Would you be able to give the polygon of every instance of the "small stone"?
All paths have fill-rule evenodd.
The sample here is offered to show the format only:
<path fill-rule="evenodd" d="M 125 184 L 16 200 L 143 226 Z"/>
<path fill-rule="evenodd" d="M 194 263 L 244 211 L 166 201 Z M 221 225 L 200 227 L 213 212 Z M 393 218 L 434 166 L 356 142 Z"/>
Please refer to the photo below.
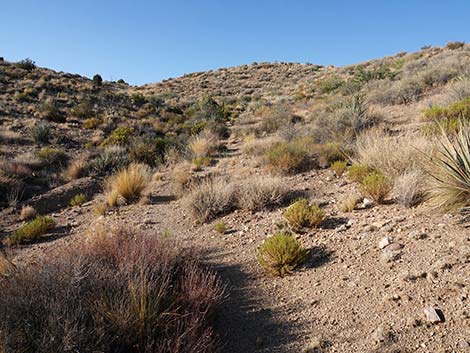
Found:
<path fill-rule="evenodd" d="M 367 232 L 373 232 L 377 231 L 378 227 L 377 229 L 377 226 L 371 224 L 366 226 L 365 225 L 364 231 Z"/>
<path fill-rule="evenodd" d="M 458 344 L 458 348 L 465 349 L 466 349 L 470 348 L 470 344 L 469 342 L 465 340 L 461 340 Z"/>
<path fill-rule="evenodd" d="M 381 239 L 378 245 L 380 249 L 383 249 L 392 243 L 394 241 L 389 237 L 385 237 Z"/>
<path fill-rule="evenodd" d="M 341 226 L 337 228 L 338 233 L 339 232 L 343 232 L 347 230 L 349 228 L 344 224 L 341 225 Z"/>
<path fill-rule="evenodd" d="M 371 338 L 374 343 L 378 344 L 389 340 L 390 334 L 387 330 L 382 327 L 377 327 L 372 333 Z"/>
<path fill-rule="evenodd" d="M 408 234 L 408 237 L 413 239 L 420 240 L 424 239 L 428 236 L 427 235 L 425 231 L 413 231 Z"/>
<path fill-rule="evenodd" d="M 394 242 L 390 244 L 383 248 L 384 251 L 388 251 L 393 252 L 401 250 L 404 246 L 403 244 Z"/>
<path fill-rule="evenodd" d="M 370 207 L 374 205 L 374 202 L 373 201 L 366 198 L 364 198 L 363 201 L 362 205 L 365 209 L 366 208 Z"/>
<path fill-rule="evenodd" d="M 396 252 L 388 251 L 384 251 L 381 255 L 381 260 L 386 263 L 391 262 L 398 259 L 400 256 L 400 254 Z"/>
<path fill-rule="evenodd" d="M 443 321 L 443 320 L 439 314 L 440 312 L 440 310 L 432 307 L 427 307 L 423 309 L 426 317 L 427 321 L 432 324 L 438 323 Z"/>
<path fill-rule="evenodd" d="M 385 226 L 381 229 L 385 232 L 392 232 L 393 230 L 393 226 L 391 225 L 387 225 Z"/>

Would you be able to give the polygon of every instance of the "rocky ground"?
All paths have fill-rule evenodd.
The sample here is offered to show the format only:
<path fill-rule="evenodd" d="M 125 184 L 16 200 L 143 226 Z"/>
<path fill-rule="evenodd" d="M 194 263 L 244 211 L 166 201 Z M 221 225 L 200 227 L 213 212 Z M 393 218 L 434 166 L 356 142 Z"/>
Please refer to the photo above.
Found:
<path fill-rule="evenodd" d="M 470 279 L 468 268 L 470 261 L 470 235 L 460 216 L 443 216 L 432 212 L 424 206 L 408 209 L 395 204 L 371 205 L 346 214 L 340 211 L 337 201 L 358 187 L 344 178 L 336 178 L 330 170 L 315 170 L 283 179 L 290 189 L 307 192 L 311 199 L 324 205 L 328 218 L 320 228 L 297 236 L 312 252 L 304 267 L 293 275 L 282 278 L 267 278 L 256 262 L 257 249 L 267 236 L 277 231 L 281 217 L 281 209 L 253 214 L 240 210 L 222 218 L 229 228 L 225 234 L 216 233 L 212 224 L 196 225 L 186 213 L 179 200 L 174 199 L 169 175 L 165 174 L 151 185 L 149 204 L 125 206 L 103 217 L 95 217 L 91 211 L 94 202 L 53 214 L 59 226 L 55 232 L 39 243 L 17 249 L 13 261 L 33 261 L 42 257 L 57 246 L 79 239 L 102 224 L 114 224 L 140 228 L 170 237 L 202 249 L 204 258 L 215 267 L 230 288 L 230 295 L 219 318 L 225 352 L 469 352 L 470 322 Z M 234 138 L 228 141 L 228 150 L 215 168 L 223 175 L 243 174 L 244 169 L 262 175 L 263 169 L 237 153 L 241 142 Z"/>

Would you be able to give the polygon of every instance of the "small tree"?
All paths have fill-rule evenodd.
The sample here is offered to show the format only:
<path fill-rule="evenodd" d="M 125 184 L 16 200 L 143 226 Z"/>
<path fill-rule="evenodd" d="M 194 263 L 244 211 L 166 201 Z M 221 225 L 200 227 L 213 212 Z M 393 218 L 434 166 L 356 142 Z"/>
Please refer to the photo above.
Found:
<path fill-rule="evenodd" d="M 102 75 L 96 74 L 94 75 L 92 80 L 93 80 L 94 85 L 99 86 L 101 86 L 103 81 L 102 77 L 100 76 Z"/>

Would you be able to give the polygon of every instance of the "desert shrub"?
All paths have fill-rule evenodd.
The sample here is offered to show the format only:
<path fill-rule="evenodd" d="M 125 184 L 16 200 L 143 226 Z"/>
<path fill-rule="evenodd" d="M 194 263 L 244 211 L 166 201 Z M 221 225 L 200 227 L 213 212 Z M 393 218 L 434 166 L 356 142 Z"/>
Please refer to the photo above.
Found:
<path fill-rule="evenodd" d="M 273 172 L 288 174 L 293 174 L 308 169 L 311 164 L 311 154 L 312 152 L 306 144 L 301 140 L 297 140 L 290 142 L 279 142 L 275 143 L 265 151 L 264 157 L 264 161 Z"/>
<path fill-rule="evenodd" d="M 103 120 L 97 117 L 91 117 L 93 118 L 88 118 L 83 121 L 83 127 L 86 129 L 95 129 L 101 125 Z"/>
<path fill-rule="evenodd" d="M 103 141 L 101 142 L 100 146 L 104 147 L 113 145 L 122 146 L 126 145 L 130 142 L 133 135 L 135 131 L 135 129 L 131 127 L 118 127 Z"/>
<path fill-rule="evenodd" d="M 214 230 L 218 233 L 222 234 L 226 233 L 227 229 L 227 225 L 223 221 L 219 221 L 214 224 Z"/>
<path fill-rule="evenodd" d="M 93 117 L 95 114 L 94 109 L 94 105 L 90 99 L 85 99 L 71 109 L 71 114 L 76 117 L 78 118 L 85 119 Z"/>
<path fill-rule="evenodd" d="M 23 206 L 20 213 L 20 220 L 22 220 L 24 221 L 33 219 L 37 214 L 37 212 L 34 207 L 30 206 Z"/>
<path fill-rule="evenodd" d="M 427 109 L 423 112 L 424 118 L 427 120 L 437 120 L 445 118 L 458 118 L 466 120 L 470 120 L 470 96 L 446 107 L 438 106 L 434 106 Z"/>
<path fill-rule="evenodd" d="M 394 193 L 395 193 L 397 202 L 402 205 L 408 207 L 412 207 L 420 203 L 423 199 L 424 195 L 423 174 L 417 171 L 409 171 L 404 174 L 400 175 L 395 181 L 394 186 Z"/>
<path fill-rule="evenodd" d="M 70 163 L 66 170 L 65 169 L 64 175 L 70 180 L 75 180 L 82 177 L 86 175 L 87 170 L 86 169 L 86 164 L 83 159 L 79 159 Z"/>
<path fill-rule="evenodd" d="M 315 227 L 319 225 L 325 218 L 325 213 L 319 206 L 314 204 L 310 205 L 308 199 L 299 199 L 293 203 L 283 212 L 283 216 L 287 221 L 292 228 L 296 230 L 301 229 L 305 227 Z"/>
<path fill-rule="evenodd" d="M 361 182 L 364 177 L 371 172 L 371 168 L 363 164 L 353 164 L 348 168 L 348 172 L 347 176 L 349 180 L 357 182 Z"/>
<path fill-rule="evenodd" d="M 87 197 L 82 193 L 78 193 L 80 194 L 76 194 L 69 202 L 69 206 L 72 207 L 79 206 L 86 202 L 87 201 Z"/>
<path fill-rule="evenodd" d="M 68 160 L 69 159 L 68 155 L 64 151 L 54 148 L 47 147 L 43 147 L 42 149 L 37 152 L 36 151 L 36 156 L 46 163 L 46 165 L 59 165 L 60 167 L 64 165 Z"/>
<path fill-rule="evenodd" d="M 390 181 L 387 177 L 382 174 L 378 172 L 372 172 L 366 176 L 362 180 L 360 189 L 363 195 L 381 204 L 389 195 L 392 189 L 392 185 Z"/>
<path fill-rule="evenodd" d="M 178 197 L 182 197 L 191 187 L 194 181 L 191 170 L 191 166 L 188 162 L 184 162 L 176 165 L 175 166 L 172 173 L 172 187 L 174 194 Z"/>
<path fill-rule="evenodd" d="M 468 125 L 463 125 L 455 136 L 451 137 L 442 131 L 438 141 L 437 155 L 429 160 L 430 168 L 429 172 L 433 180 L 429 193 L 431 204 L 435 207 L 447 211 L 451 211 L 458 210 L 469 205 L 470 195 L 470 129 Z"/>
<path fill-rule="evenodd" d="M 243 154 L 250 156 L 258 157 L 262 156 L 275 144 L 282 141 L 281 139 L 275 136 L 271 136 L 263 138 L 258 138 L 254 135 L 249 135 L 245 137 L 244 142 L 242 149 Z"/>
<path fill-rule="evenodd" d="M 188 145 L 191 152 L 193 158 L 205 157 L 209 157 L 213 155 L 217 151 L 218 145 L 218 141 L 216 137 L 212 135 L 203 134 L 203 135 L 194 136 L 189 140 Z"/>
<path fill-rule="evenodd" d="M 281 178 L 277 178 L 262 176 L 251 178 L 241 185 L 238 191 L 238 203 L 240 208 L 249 210 L 253 212 L 256 211 L 260 211 L 269 207 L 278 206 L 284 202 L 288 196 L 288 190 Z"/>
<path fill-rule="evenodd" d="M 106 182 L 106 193 L 110 206 L 115 206 L 119 198 L 123 199 L 127 202 L 133 202 L 140 198 L 143 192 L 148 186 L 151 180 L 151 172 L 148 166 L 141 164 L 132 164 L 120 171 L 116 174 L 108 178 Z"/>
<path fill-rule="evenodd" d="M 261 246 L 259 250 L 258 262 L 268 274 L 275 276 L 284 276 L 290 274 L 306 260 L 309 253 L 308 249 L 303 248 L 300 242 L 295 237 L 290 234 L 284 233 L 279 233 L 266 239 Z"/>
<path fill-rule="evenodd" d="M 26 58 L 16 63 L 16 66 L 27 71 L 33 71 L 35 68 L 36 70 L 36 65 L 34 61 L 29 58 Z"/>
<path fill-rule="evenodd" d="M 87 167 L 88 170 L 99 175 L 104 175 L 114 173 L 128 166 L 130 162 L 126 149 L 118 146 L 110 146 L 105 148 L 102 152 L 91 161 Z"/>
<path fill-rule="evenodd" d="M 192 164 L 194 165 L 195 169 L 196 170 L 200 170 L 204 167 L 210 166 L 213 161 L 212 157 L 208 156 L 206 157 L 196 157 L 192 159 Z"/>
<path fill-rule="evenodd" d="M 315 122 L 316 129 L 321 131 L 323 137 L 321 138 L 324 142 L 333 140 L 349 142 L 354 141 L 356 135 L 365 130 L 370 128 L 378 123 L 381 119 L 376 115 L 371 112 L 363 94 L 356 94 L 330 108 L 331 112 L 319 116 Z"/>
<path fill-rule="evenodd" d="M 46 100 L 41 106 L 40 109 L 41 117 L 46 120 L 49 121 L 58 123 L 62 123 L 66 121 L 66 118 L 61 112 L 54 101 L 50 100 Z"/>
<path fill-rule="evenodd" d="M 369 87 L 368 100 L 373 103 L 385 105 L 408 104 L 415 101 L 418 101 L 421 97 L 425 89 L 425 84 L 418 76 L 414 75 L 395 81 L 382 80 L 375 83 L 375 86 Z"/>
<path fill-rule="evenodd" d="M 323 168 L 329 167 L 334 162 L 343 160 L 345 158 L 346 152 L 342 150 L 342 146 L 338 143 L 328 142 L 330 143 L 316 145 L 314 149 L 317 157 L 318 165 Z"/>
<path fill-rule="evenodd" d="M 143 234 L 122 230 L 91 235 L 88 242 L 79 242 L 70 247 L 58 249 L 50 256 L 43 259 L 40 265 L 28 262 L 23 263 L 0 283 L 0 329 L 2 333 L 2 341 L 6 352 L 45 353 L 60 353 L 69 351 L 71 346 L 76 352 L 181 353 L 208 353 L 217 351 L 218 341 L 212 326 L 218 308 L 224 298 L 224 287 L 214 273 L 201 264 L 195 251 L 183 248 L 171 240 L 165 240 L 154 234 Z"/>
<path fill-rule="evenodd" d="M 9 237 L 5 238 L 4 243 L 7 245 L 16 245 L 30 242 L 38 239 L 42 236 L 46 234 L 55 227 L 56 223 L 52 218 L 45 216 L 36 216 L 33 220 L 25 224 L 21 227 L 15 230 Z"/>
<path fill-rule="evenodd" d="M 470 77 L 466 76 L 464 76 L 456 79 L 456 80 L 446 87 L 446 92 L 453 101 L 461 101 L 465 99 L 466 98 L 470 97 Z"/>
<path fill-rule="evenodd" d="M 347 163 L 348 162 L 339 160 L 332 163 L 330 167 L 333 171 L 337 177 L 339 177 L 344 173 L 347 168 Z"/>
<path fill-rule="evenodd" d="M 48 143 L 52 135 L 51 128 L 50 124 L 43 122 L 39 122 L 34 125 L 31 129 L 31 138 L 32 136 L 34 142 L 38 144 L 47 143 Z"/>
<path fill-rule="evenodd" d="M 345 82 L 344 80 L 338 77 L 334 76 L 330 76 L 316 81 L 315 84 L 314 90 L 320 92 L 318 93 L 326 94 L 330 93 L 336 90 L 342 86 Z"/>
<path fill-rule="evenodd" d="M 453 50 L 461 48 L 465 45 L 465 42 L 457 41 L 451 41 L 446 44 L 446 48 Z"/>
<path fill-rule="evenodd" d="M 361 200 L 360 196 L 353 194 L 352 194 L 343 199 L 340 203 L 339 206 L 342 212 L 352 212 L 356 207 L 360 201 Z"/>
<path fill-rule="evenodd" d="M 171 146 L 173 144 L 167 139 L 151 136 L 142 136 L 140 137 L 136 137 L 131 140 L 129 146 L 129 156 L 131 160 L 136 163 L 144 163 L 152 167 L 156 166 L 163 162 L 165 153 Z"/>
<path fill-rule="evenodd" d="M 209 222 L 217 217 L 229 213 L 236 205 L 235 189 L 232 184 L 230 184 L 223 180 L 206 180 L 194 186 L 188 196 L 185 198 L 184 203 L 186 207 L 197 221 L 202 222 Z"/>
<path fill-rule="evenodd" d="M 398 135 L 393 136 L 382 130 L 377 129 L 373 129 L 363 133 L 358 137 L 356 145 L 357 159 L 358 162 L 371 168 L 380 171 L 392 179 L 412 169 L 417 170 L 421 169 L 423 154 L 429 154 L 432 148 L 431 142 L 427 139 L 421 136 L 413 134 Z"/>
<path fill-rule="evenodd" d="M 440 120 L 436 120 L 421 126 L 420 130 L 425 137 L 429 137 L 433 138 L 437 135 L 441 134 L 442 131 L 450 135 L 455 134 L 459 131 L 459 129 L 462 124 L 462 120 L 459 118 L 445 118 Z"/>
<path fill-rule="evenodd" d="M 101 86 L 103 81 L 102 77 L 100 76 L 102 75 L 96 74 L 95 74 L 92 79 L 94 85 L 97 86 Z"/>

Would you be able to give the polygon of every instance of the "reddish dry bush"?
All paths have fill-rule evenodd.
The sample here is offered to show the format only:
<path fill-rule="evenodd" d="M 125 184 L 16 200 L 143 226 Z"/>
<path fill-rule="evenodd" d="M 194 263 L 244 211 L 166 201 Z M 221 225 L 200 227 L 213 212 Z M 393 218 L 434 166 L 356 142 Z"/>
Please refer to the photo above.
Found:
<path fill-rule="evenodd" d="M 213 315 L 223 298 L 223 287 L 215 274 L 203 267 L 193 251 L 181 249 L 153 234 L 137 234 L 122 230 L 113 234 L 98 236 L 86 244 L 77 245 L 48 256 L 40 266 L 23 266 L 0 281 L 0 329 L 6 352 L 45 352 L 50 353 L 71 351 L 115 353 L 196 352 L 217 352 L 217 338 L 211 326 Z"/>

